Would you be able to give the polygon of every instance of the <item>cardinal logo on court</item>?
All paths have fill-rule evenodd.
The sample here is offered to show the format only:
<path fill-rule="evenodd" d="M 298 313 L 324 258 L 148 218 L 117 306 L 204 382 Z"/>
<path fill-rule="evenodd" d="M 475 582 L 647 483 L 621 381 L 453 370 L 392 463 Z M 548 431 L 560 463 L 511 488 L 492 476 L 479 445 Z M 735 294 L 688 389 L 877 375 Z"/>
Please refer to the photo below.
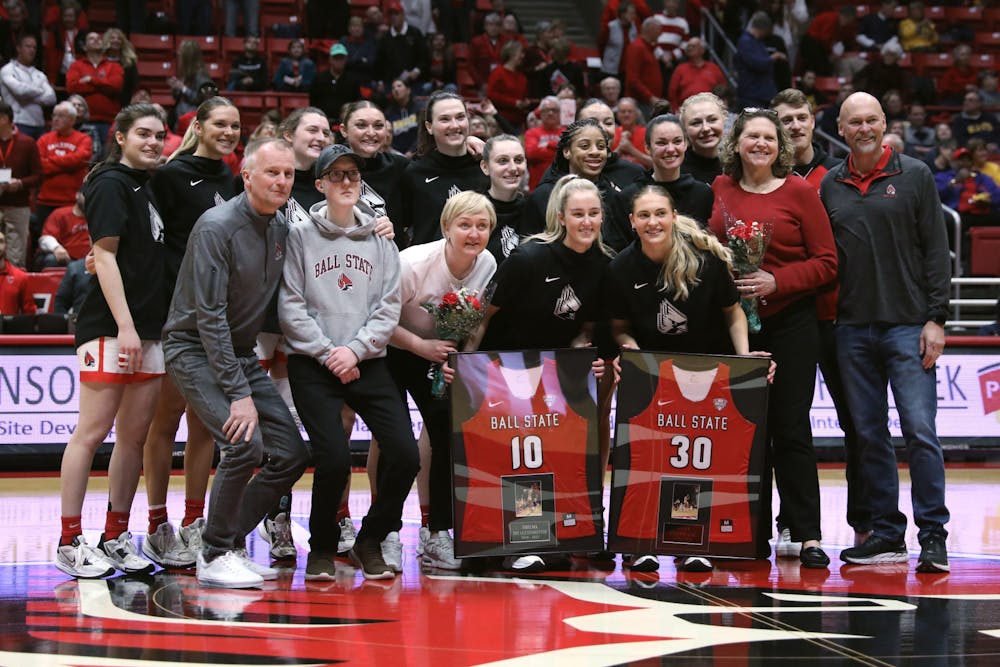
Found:
<path fill-rule="evenodd" d="M 347 291 L 353 288 L 353 283 L 349 277 L 342 272 L 338 280 L 338 287 L 343 291 Z"/>

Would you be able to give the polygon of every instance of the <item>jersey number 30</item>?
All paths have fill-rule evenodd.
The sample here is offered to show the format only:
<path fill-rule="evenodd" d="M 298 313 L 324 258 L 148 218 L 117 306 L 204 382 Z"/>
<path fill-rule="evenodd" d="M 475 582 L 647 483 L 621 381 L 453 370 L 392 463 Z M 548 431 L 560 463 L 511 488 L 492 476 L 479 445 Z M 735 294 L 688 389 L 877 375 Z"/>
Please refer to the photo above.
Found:
<path fill-rule="evenodd" d="M 676 435 L 671 440 L 671 444 L 677 449 L 668 461 L 673 468 L 681 469 L 691 467 L 698 470 L 706 470 L 711 467 L 712 449 L 712 440 L 704 436 L 697 436 L 692 442 L 686 435 Z"/>
<path fill-rule="evenodd" d="M 541 437 L 534 435 L 526 435 L 523 439 L 519 436 L 513 437 L 511 441 L 512 470 L 517 470 L 523 466 L 528 469 L 537 469 L 543 466 L 542 444 Z"/>

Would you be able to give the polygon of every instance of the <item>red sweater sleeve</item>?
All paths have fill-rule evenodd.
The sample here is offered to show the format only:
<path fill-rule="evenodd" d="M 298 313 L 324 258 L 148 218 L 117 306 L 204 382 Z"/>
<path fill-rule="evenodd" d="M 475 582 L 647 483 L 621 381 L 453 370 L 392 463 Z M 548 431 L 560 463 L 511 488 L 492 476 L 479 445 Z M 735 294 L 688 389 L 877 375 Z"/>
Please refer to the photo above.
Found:
<path fill-rule="evenodd" d="M 637 38 L 628 45 L 625 50 L 623 71 L 631 74 L 635 73 L 639 76 L 630 75 L 627 79 L 628 92 L 641 103 L 646 104 L 654 93 L 651 88 L 647 86 L 643 76 L 647 69 L 646 65 L 647 57 L 645 45 L 641 42 L 641 38 Z M 660 92 L 655 93 L 659 96 Z"/>
<path fill-rule="evenodd" d="M 516 113 L 520 112 L 516 107 L 517 102 L 524 98 L 526 91 L 526 81 L 520 81 L 525 76 L 517 72 L 511 72 L 505 67 L 499 66 L 489 74 L 487 86 L 487 95 L 497 106 L 499 110 Z"/>
<path fill-rule="evenodd" d="M 88 83 L 81 82 L 82 77 L 86 75 L 83 68 L 83 61 L 78 60 L 69 67 L 66 74 L 66 90 L 71 94 L 89 95 L 97 90 L 93 83 L 93 77 Z"/>
<path fill-rule="evenodd" d="M 58 137 L 47 135 L 40 138 L 38 144 L 43 173 L 47 176 L 58 173 L 74 171 L 88 164 L 92 156 L 92 141 L 90 137 L 80 132 L 83 137 L 74 137 L 76 144 L 73 151 L 60 155 L 53 151 L 47 150 L 49 143 L 60 141 Z"/>

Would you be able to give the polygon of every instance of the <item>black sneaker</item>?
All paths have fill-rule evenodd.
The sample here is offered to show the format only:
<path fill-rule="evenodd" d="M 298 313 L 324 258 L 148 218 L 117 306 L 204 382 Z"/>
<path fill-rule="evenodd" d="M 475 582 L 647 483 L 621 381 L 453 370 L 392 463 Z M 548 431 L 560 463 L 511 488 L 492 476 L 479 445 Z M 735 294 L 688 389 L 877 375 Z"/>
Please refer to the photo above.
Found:
<path fill-rule="evenodd" d="M 930 536 L 923 541 L 921 545 L 921 552 L 918 561 L 917 572 L 924 573 L 938 573 L 950 571 L 950 566 L 948 561 L 946 545 L 944 538 L 937 536 Z"/>
<path fill-rule="evenodd" d="M 873 535 L 861 545 L 841 550 L 840 559 L 848 563 L 866 565 L 886 563 L 902 563 L 908 561 L 908 553 L 904 542 L 891 542 L 881 537 Z"/>
<path fill-rule="evenodd" d="M 351 560 L 361 568 L 365 579 L 392 579 L 395 575 L 394 571 L 385 563 L 382 553 L 380 540 L 359 536 L 350 552 Z"/>

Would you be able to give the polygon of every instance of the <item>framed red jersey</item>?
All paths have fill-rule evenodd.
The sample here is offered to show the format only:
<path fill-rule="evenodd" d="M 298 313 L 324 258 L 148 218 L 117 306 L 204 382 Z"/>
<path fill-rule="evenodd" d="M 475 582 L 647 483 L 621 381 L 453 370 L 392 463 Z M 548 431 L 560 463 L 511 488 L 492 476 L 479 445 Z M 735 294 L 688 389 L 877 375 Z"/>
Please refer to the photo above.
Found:
<path fill-rule="evenodd" d="M 770 503 L 770 476 L 766 474 L 767 358 L 657 353 L 624 350 L 621 358 L 622 374 L 618 388 L 608 546 L 614 552 L 753 558 L 767 555 L 769 526 L 759 525 L 769 515 L 760 511 Z"/>
<path fill-rule="evenodd" d="M 455 554 L 460 557 L 600 550 L 604 547 L 601 496 L 601 465 L 598 445 L 596 383 L 590 366 L 597 356 L 591 348 L 547 351 L 457 353 L 450 358 L 456 374 L 450 390 L 452 414 L 452 457 L 454 492 Z"/>

